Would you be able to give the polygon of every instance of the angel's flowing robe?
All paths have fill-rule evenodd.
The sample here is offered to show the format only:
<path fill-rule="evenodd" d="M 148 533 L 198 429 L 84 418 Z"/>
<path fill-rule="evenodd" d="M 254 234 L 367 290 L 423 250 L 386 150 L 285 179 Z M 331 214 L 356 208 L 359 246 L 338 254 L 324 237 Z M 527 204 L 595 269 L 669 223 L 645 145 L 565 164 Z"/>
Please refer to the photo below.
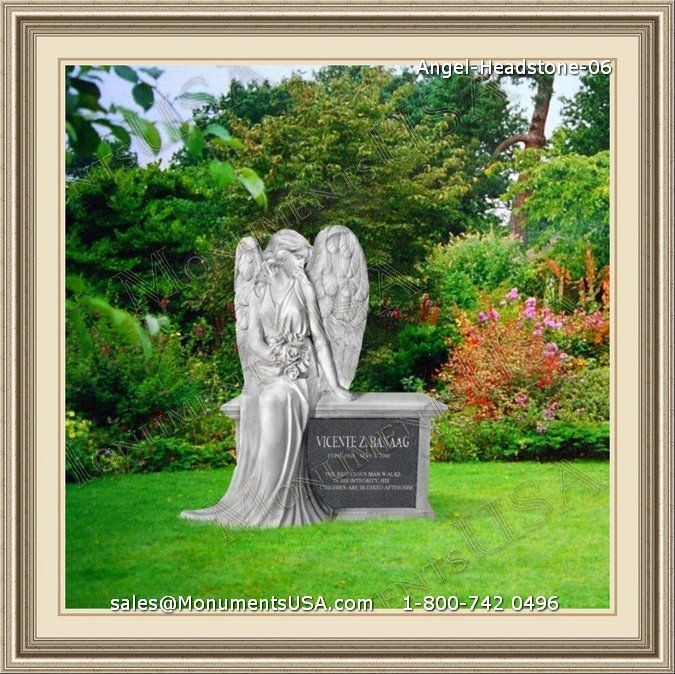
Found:
<path fill-rule="evenodd" d="M 318 395 L 319 375 L 309 324 L 306 304 L 298 280 L 294 280 L 281 300 L 275 303 L 268 284 L 265 288 L 261 301 L 259 315 L 265 340 L 270 347 L 270 358 L 257 360 L 240 399 L 240 417 L 237 430 L 237 463 L 227 492 L 215 506 L 198 510 L 182 511 L 181 518 L 214 522 L 233 527 L 254 526 L 280 527 L 315 523 L 331 517 L 334 512 L 313 493 L 307 460 L 305 435 L 311 407 Z"/>

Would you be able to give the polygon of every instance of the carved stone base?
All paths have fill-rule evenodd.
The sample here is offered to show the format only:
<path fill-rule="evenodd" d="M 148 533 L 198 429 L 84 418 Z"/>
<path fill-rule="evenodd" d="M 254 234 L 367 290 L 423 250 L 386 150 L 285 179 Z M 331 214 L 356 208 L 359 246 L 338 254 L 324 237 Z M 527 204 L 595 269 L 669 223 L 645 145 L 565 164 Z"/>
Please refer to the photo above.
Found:
<path fill-rule="evenodd" d="M 435 518 L 428 499 L 430 423 L 447 408 L 441 403 L 421 393 L 363 393 L 351 401 L 323 397 L 312 414 L 307 427 L 306 442 L 311 488 L 337 512 L 337 519 L 354 520 L 377 518 Z M 239 399 L 235 398 L 221 407 L 222 411 L 235 421 L 239 419 Z"/>
<path fill-rule="evenodd" d="M 353 521 L 371 519 L 418 519 L 422 518 L 431 519 L 435 519 L 435 514 L 430 505 L 427 509 L 409 508 L 346 508 L 337 510 L 336 519 L 340 520 Z"/>

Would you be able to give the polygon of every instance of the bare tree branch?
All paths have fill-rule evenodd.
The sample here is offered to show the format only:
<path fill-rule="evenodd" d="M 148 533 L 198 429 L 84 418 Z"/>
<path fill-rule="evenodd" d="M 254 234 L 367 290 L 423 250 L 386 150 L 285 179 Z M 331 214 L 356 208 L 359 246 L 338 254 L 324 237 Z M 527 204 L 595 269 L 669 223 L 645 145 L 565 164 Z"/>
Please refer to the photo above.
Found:
<path fill-rule="evenodd" d="M 497 158 L 500 154 L 513 145 L 520 142 L 527 144 L 529 140 L 527 134 L 517 134 L 503 141 L 496 149 L 493 154 L 493 160 Z"/>

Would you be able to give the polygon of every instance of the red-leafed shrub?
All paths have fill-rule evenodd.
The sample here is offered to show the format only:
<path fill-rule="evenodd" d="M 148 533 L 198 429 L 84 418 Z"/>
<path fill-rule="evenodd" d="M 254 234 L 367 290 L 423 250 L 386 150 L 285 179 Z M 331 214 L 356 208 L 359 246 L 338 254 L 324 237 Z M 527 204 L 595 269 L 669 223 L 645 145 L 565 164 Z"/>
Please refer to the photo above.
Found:
<path fill-rule="evenodd" d="M 586 361 L 590 351 L 605 349 L 609 335 L 608 315 L 604 307 L 589 313 L 578 308 L 571 314 L 558 313 L 533 298 L 522 299 L 515 287 L 495 306 L 487 307 L 473 315 L 461 313 L 456 320 L 462 341 L 451 350 L 449 359 L 441 368 L 438 378 L 440 384 L 445 386 L 446 396 L 453 409 L 476 420 L 509 417 L 533 427 L 542 428 L 549 422 L 560 417 L 568 401 L 562 399 L 562 392 L 569 398 L 569 381 L 588 365 L 595 365 L 597 361 Z"/>

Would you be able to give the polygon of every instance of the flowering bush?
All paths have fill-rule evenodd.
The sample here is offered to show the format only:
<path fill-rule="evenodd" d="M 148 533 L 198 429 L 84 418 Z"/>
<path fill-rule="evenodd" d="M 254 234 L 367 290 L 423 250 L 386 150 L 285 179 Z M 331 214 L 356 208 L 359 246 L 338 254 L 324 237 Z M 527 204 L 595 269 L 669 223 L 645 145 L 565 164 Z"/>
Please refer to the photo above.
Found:
<path fill-rule="evenodd" d="M 572 314 L 558 313 L 533 297 L 522 298 L 518 288 L 512 288 L 493 306 L 485 307 L 472 316 L 466 312 L 459 314 L 457 321 L 461 339 L 440 371 L 438 378 L 455 418 L 455 424 L 465 425 L 485 421 L 506 421 L 521 432 L 546 433 L 553 422 L 564 420 L 569 423 L 576 420 L 591 424 L 608 420 L 608 370 L 585 358 L 591 347 L 607 352 L 609 331 L 607 311 L 602 308 L 589 312 L 576 308 Z M 586 388 L 593 382 L 593 402 L 579 402 L 578 387 Z M 585 414 L 587 408 L 593 413 Z"/>
<path fill-rule="evenodd" d="M 562 332 L 564 319 L 545 307 L 538 306 L 534 297 L 521 302 L 517 287 L 506 294 L 499 311 L 493 307 L 478 312 L 474 321 L 466 313 L 458 316 L 457 322 L 461 337 L 461 343 L 453 349 L 450 360 L 442 367 L 439 378 L 451 395 L 451 403 L 471 410 L 475 419 L 498 418 L 508 415 L 531 416 L 533 406 L 541 411 L 541 421 L 551 420 L 555 415 L 557 406 L 556 393 L 565 375 L 577 366 L 556 341 Z"/>

